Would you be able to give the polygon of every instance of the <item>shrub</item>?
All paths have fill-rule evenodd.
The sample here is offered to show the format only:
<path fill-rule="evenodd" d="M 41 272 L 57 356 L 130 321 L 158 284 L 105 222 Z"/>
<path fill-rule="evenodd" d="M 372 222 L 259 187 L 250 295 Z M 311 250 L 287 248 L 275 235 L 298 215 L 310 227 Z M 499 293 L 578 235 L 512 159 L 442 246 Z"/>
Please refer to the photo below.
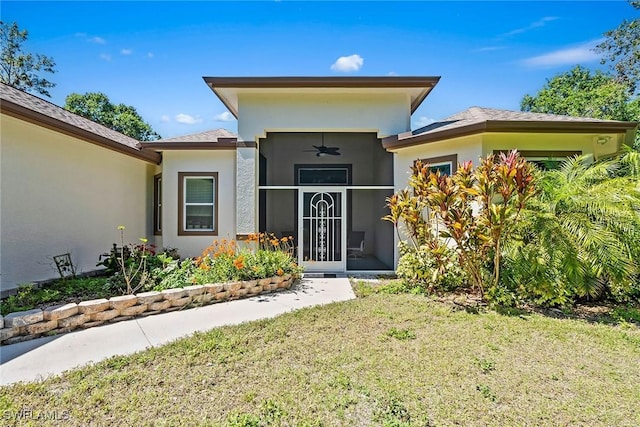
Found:
<path fill-rule="evenodd" d="M 399 278 L 403 279 L 407 287 L 421 290 L 428 293 L 443 291 L 451 291 L 468 285 L 465 273 L 460 266 L 455 253 L 453 249 L 443 245 L 438 248 L 440 252 L 438 258 L 434 255 L 433 250 L 425 245 L 416 248 L 405 242 L 400 242 L 400 257 L 396 273 Z"/>
<path fill-rule="evenodd" d="M 193 283 L 194 277 L 196 270 L 196 265 L 192 259 L 188 258 L 184 260 L 171 259 L 162 267 L 156 267 L 152 272 L 152 276 L 155 278 L 154 283 L 149 290 L 154 290 L 159 291 L 167 289 L 180 288 L 194 284 Z"/>
<path fill-rule="evenodd" d="M 485 285 L 490 289 L 499 286 L 504 245 L 514 236 L 515 226 L 528 201 L 535 193 L 535 168 L 513 150 L 510 154 L 490 155 L 481 160 L 477 168 L 473 169 L 470 161 L 460 166 L 452 176 L 442 174 L 419 161 L 415 161 L 409 181 L 410 190 L 403 190 L 386 200 L 391 213 L 383 218 L 393 223 L 400 237 L 401 224 L 409 241 L 416 249 L 416 254 L 429 257 L 421 265 L 428 265 L 433 257 L 439 271 L 444 271 L 449 259 L 444 255 L 449 241 L 454 245 L 457 262 L 465 272 L 471 284 L 484 296 Z M 428 218 L 424 217 L 424 211 L 428 211 Z"/>
<path fill-rule="evenodd" d="M 541 304 L 550 305 L 567 305 L 581 298 L 595 299 L 609 297 L 622 302 L 633 300 L 640 296 L 640 286 L 638 282 L 640 251 L 640 158 L 637 153 L 629 153 L 617 158 L 587 165 L 585 156 L 566 160 L 559 170 L 543 173 L 539 181 L 540 193 L 532 200 L 519 227 L 520 240 L 514 241 L 506 249 L 505 265 L 510 273 L 503 276 L 501 286 L 505 291 L 516 292 Z"/>

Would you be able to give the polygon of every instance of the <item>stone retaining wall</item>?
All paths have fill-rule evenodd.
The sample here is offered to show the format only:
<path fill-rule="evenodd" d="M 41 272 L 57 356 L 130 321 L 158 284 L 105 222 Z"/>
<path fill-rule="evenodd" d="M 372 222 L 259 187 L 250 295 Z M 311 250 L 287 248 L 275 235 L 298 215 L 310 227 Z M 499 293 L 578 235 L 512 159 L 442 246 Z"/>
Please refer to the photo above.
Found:
<path fill-rule="evenodd" d="M 132 295 L 117 296 L 109 299 L 100 299 L 67 304 L 40 309 L 12 313 L 0 318 L 0 345 L 6 345 L 31 339 L 41 336 L 68 332 L 78 328 L 84 329 L 130 319 L 137 316 L 144 316 L 183 309 L 192 306 L 204 305 L 274 292 L 290 288 L 295 279 L 290 274 L 257 280 L 232 282 L 220 284 L 197 285 L 161 291 L 153 291 Z"/>

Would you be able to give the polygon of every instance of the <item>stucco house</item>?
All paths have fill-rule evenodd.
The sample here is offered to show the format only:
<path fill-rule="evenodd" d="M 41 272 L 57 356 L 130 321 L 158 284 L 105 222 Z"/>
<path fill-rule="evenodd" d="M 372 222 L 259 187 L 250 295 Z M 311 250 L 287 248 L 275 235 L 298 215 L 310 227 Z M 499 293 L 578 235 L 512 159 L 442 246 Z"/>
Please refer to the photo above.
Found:
<path fill-rule="evenodd" d="M 596 159 L 616 153 L 624 143 L 632 143 L 637 123 L 526 113 L 474 107 L 415 131 L 410 129 L 410 117 L 440 80 L 434 77 L 204 77 L 205 83 L 238 120 L 238 135 L 222 129 L 147 143 L 142 143 L 83 118 L 39 98 L 2 84 L 0 88 L 0 290 L 7 292 L 22 283 L 48 279 L 57 276 L 52 257 L 70 252 L 77 271 L 95 271 L 98 257 L 118 239 L 117 225 L 125 225 L 127 238 L 132 242 L 143 236 L 158 246 L 177 248 L 182 256 L 195 256 L 214 239 L 242 239 L 259 230 L 295 236 L 299 261 L 309 271 L 331 272 L 392 271 L 397 263 L 397 242 L 391 225 L 379 219 L 386 214 L 385 198 L 406 186 L 409 168 L 416 159 L 423 159 L 445 171 L 454 171 L 458 163 L 477 160 L 486 154 L 517 148 L 531 160 L 548 162 L 576 154 L 591 154 Z"/>

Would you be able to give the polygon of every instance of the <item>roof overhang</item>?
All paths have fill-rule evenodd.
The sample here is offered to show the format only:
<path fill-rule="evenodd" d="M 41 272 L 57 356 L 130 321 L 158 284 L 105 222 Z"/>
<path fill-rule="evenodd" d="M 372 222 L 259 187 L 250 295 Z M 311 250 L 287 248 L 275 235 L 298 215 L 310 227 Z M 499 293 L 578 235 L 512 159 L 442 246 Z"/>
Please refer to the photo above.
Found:
<path fill-rule="evenodd" d="M 411 114 L 415 111 L 439 81 L 441 77 L 410 77 L 386 76 L 384 77 L 203 77 L 205 82 L 233 115 L 238 119 L 238 98 L 241 93 L 334 93 L 406 93 L 411 99 Z"/>
<path fill-rule="evenodd" d="M 638 122 L 604 121 L 586 121 L 582 122 L 576 121 L 513 121 L 489 120 L 445 130 L 428 132 L 415 135 L 409 132 L 387 137 L 382 139 L 382 145 L 388 151 L 441 141 L 475 134 L 492 132 L 499 133 L 580 133 L 584 134 L 597 133 L 625 133 L 638 128 Z"/>
<path fill-rule="evenodd" d="M 234 141 L 204 142 L 145 142 L 141 142 L 141 146 L 147 149 L 150 149 L 158 151 L 183 150 L 236 150 L 238 148 L 254 148 L 258 145 L 254 142 L 248 142 L 236 141 L 236 138 L 228 138 Z"/>
<path fill-rule="evenodd" d="M 44 114 L 38 112 L 9 100 L 3 99 L 0 105 L 0 111 L 5 114 L 35 124 L 103 147 L 138 159 L 157 164 L 161 163 L 161 157 L 157 152 L 149 150 L 133 148 L 117 142 L 111 139 L 65 122 Z"/>

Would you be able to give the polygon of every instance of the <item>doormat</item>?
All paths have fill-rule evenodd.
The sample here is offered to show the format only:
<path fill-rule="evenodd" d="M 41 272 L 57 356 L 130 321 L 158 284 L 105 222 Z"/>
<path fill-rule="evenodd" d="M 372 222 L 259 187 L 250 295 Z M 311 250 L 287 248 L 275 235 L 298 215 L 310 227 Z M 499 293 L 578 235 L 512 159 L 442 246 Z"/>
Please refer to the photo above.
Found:
<path fill-rule="evenodd" d="M 337 278 L 337 275 L 332 273 L 325 273 L 324 276 L 324 278 Z"/>

